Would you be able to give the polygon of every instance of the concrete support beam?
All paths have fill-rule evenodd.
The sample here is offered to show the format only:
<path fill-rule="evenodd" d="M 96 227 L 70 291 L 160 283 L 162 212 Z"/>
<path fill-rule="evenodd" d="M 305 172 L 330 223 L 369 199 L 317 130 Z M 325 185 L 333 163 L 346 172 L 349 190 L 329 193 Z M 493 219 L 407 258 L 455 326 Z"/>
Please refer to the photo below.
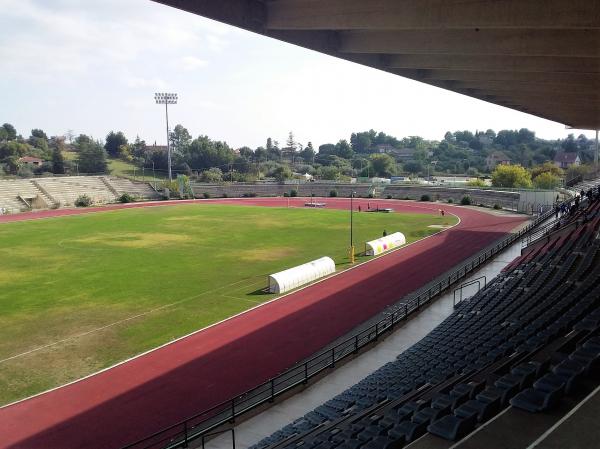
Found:
<path fill-rule="evenodd" d="M 574 0 L 567 2 L 560 0 L 545 0 L 542 4 L 537 0 L 439 0 L 277 0 L 267 2 L 268 12 L 267 29 L 346 30 L 353 29 L 362 30 L 443 29 L 480 28 L 548 28 L 559 29 L 596 28 L 600 27 L 600 4 L 592 0 Z"/>
<path fill-rule="evenodd" d="M 260 0 L 229 0 L 225 1 L 203 0 L 151 0 L 192 13 L 200 15 L 225 23 L 252 31 L 263 32 L 266 21 L 267 11 L 264 2 Z"/>
<path fill-rule="evenodd" d="M 456 55 L 484 55 L 577 57 L 600 58 L 600 30 L 593 29 L 587 30 L 498 30 L 474 29 L 472 30 L 444 30 L 392 31 L 341 31 L 339 51 L 343 53 L 419 54 Z"/>
<path fill-rule="evenodd" d="M 600 89 L 600 74 L 576 73 L 552 73 L 530 72 L 474 71 L 453 70 L 441 69 L 422 69 L 418 70 L 410 69 L 392 69 L 393 72 L 401 76 L 418 77 L 425 81 L 430 80 L 484 81 L 506 81 L 529 82 L 558 84 L 581 85 Z"/>
<path fill-rule="evenodd" d="M 422 54 L 418 55 L 405 54 L 401 55 L 389 55 L 386 60 L 386 65 L 391 68 L 414 69 L 442 69 L 459 70 L 517 72 L 562 73 L 600 73 L 600 58 L 556 57 L 535 57 L 472 55 L 432 55 Z"/>
<path fill-rule="evenodd" d="M 582 98 L 588 95 L 595 95 L 598 91 L 594 88 L 587 88 L 584 86 L 577 86 L 549 83 L 525 82 L 487 81 L 435 81 L 431 80 L 429 83 L 441 87 L 448 88 L 472 89 L 493 92 L 525 92 L 550 95 L 559 92 L 566 94 L 571 94 L 580 95 Z"/>

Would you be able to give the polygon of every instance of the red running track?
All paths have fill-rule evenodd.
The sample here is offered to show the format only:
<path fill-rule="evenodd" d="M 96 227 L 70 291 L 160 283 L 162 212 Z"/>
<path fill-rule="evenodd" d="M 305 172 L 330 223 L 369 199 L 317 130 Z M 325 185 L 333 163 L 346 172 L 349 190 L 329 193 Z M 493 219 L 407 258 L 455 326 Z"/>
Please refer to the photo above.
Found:
<path fill-rule="evenodd" d="M 0 447 L 36 449 L 105 449 L 121 447 L 241 393 L 273 376 L 312 354 L 410 292 L 420 287 L 522 224 L 524 217 L 495 215 L 467 208 L 444 206 L 445 210 L 459 216 L 462 221 L 457 226 L 307 288 L 261 306 L 110 369 L 77 382 L 0 409 Z M 373 200 L 367 201 L 402 212 L 440 213 L 436 204 Z M 208 200 L 212 202 L 276 206 L 302 206 L 305 199 L 264 198 L 248 200 Z M 35 218 L 81 213 L 81 210 L 60 210 L 19 216 Z M 349 208 L 349 200 L 326 198 L 327 207 Z M 148 203 L 129 206 L 111 206 L 100 210 L 148 206 Z M 365 208 L 367 200 L 355 200 L 355 207 Z"/>

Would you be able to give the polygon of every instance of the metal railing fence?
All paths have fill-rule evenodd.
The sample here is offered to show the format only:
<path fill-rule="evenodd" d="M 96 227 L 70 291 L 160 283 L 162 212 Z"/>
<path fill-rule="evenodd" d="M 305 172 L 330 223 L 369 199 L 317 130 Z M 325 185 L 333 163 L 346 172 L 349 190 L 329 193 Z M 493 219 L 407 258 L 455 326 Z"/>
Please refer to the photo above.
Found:
<path fill-rule="evenodd" d="M 529 224 L 516 233 L 512 233 L 492 246 L 485 249 L 463 262 L 458 267 L 415 292 L 406 296 L 398 305 L 389 309 L 384 318 L 367 328 L 358 332 L 334 346 L 237 396 L 154 433 L 143 439 L 123 447 L 122 449 L 179 448 L 187 448 L 191 442 L 202 438 L 225 424 L 234 423 L 235 419 L 261 406 L 273 401 L 278 397 L 297 387 L 305 385 L 312 379 L 326 370 L 334 368 L 337 363 L 358 352 L 363 348 L 376 341 L 385 334 L 392 331 L 397 324 L 419 309 L 449 287 L 476 269 L 498 253 L 523 237 L 552 215 L 552 210 L 539 216 Z"/>

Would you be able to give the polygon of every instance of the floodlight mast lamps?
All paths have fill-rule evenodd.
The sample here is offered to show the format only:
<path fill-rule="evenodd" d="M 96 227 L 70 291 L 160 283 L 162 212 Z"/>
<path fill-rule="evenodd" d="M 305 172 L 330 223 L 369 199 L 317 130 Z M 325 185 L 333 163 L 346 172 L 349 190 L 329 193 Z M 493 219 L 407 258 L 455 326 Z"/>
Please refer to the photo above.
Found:
<path fill-rule="evenodd" d="M 168 104 L 177 104 L 178 97 L 178 93 L 155 93 L 155 98 L 156 104 L 165 104 L 166 124 L 167 142 L 168 164 L 168 175 L 170 183 L 172 180 L 172 171 L 171 154 L 171 150 L 169 141 L 169 137 L 168 110 Z"/>

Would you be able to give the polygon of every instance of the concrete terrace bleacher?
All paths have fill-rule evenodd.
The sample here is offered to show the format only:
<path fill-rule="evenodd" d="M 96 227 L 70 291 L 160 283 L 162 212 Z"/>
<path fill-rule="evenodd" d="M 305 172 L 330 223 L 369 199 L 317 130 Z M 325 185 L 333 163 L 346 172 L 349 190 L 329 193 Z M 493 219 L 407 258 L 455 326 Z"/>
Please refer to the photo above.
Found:
<path fill-rule="evenodd" d="M 42 198 L 49 208 L 51 204 L 51 200 L 44 195 L 34 183 L 27 179 L 17 179 L 13 180 L 0 180 L 0 209 L 5 209 L 6 213 L 15 213 L 30 209 L 29 204 L 30 204 L 28 200 L 39 197 Z"/>
<path fill-rule="evenodd" d="M 104 177 L 108 182 L 116 191 L 119 196 L 124 193 L 127 193 L 137 198 L 144 199 L 158 199 L 162 196 L 154 190 L 149 183 L 141 182 L 134 182 L 126 178 L 110 177 Z"/>
<path fill-rule="evenodd" d="M 516 192 L 486 189 L 446 187 L 395 185 L 390 185 L 385 188 L 384 195 L 390 195 L 394 198 L 419 200 L 422 195 L 429 195 L 432 200 L 436 200 L 447 201 L 451 198 L 454 203 L 459 203 L 464 196 L 469 196 L 474 204 L 478 205 L 493 206 L 497 204 L 507 209 L 518 210 L 520 199 L 520 194 Z"/>
<path fill-rule="evenodd" d="M 312 195 L 320 197 L 326 197 L 330 196 L 331 191 L 336 191 L 337 195 L 341 197 L 349 197 L 353 191 L 360 197 L 366 197 L 373 189 L 370 184 L 356 184 L 312 183 L 290 184 L 268 183 L 260 184 L 242 183 L 220 184 L 211 184 L 196 182 L 192 182 L 192 187 L 195 197 L 202 198 L 207 194 L 211 197 L 242 197 L 250 195 L 265 197 L 272 196 L 282 196 L 285 194 L 290 194 L 292 190 L 296 191 L 298 195 L 308 197 Z"/>
<path fill-rule="evenodd" d="M 90 176 L 75 176 L 73 177 L 40 178 L 35 180 L 52 198 L 62 206 L 73 206 L 77 198 L 84 194 L 88 195 L 92 200 L 94 204 L 112 203 L 116 201 L 116 196 L 105 184 L 100 177 Z"/>
<path fill-rule="evenodd" d="M 73 206 L 76 199 L 82 194 L 91 197 L 94 204 L 114 203 L 121 194 L 127 193 L 139 199 L 159 199 L 159 195 L 148 183 L 136 183 L 129 180 L 114 177 L 94 176 L 73 176 L 71 177 L 49 177 L 30 179 L 0 180 L 0 208 L 5 213 L 16 213 L 34 209 L 57 207 L 66 207 Z"/>
<path fill-rule="evenodd" d="M 457 305 L 455 311 L 426 337 L 390 362 L 349 389 L 255 445 L 252 449 L 283 448 L 398 449 L 427 433 L 450 440 L 458 440 L 509 406 L 532 412 L 543 412 L 574 391 L 582 381 L 598 383 L 597 369 L 600 364 L 600 263 L 600 243 L 598 236 L 600 221 L 600 201 L 597 197 L 587 208 L 571 215 L 579 225 L 572 226 L 551 245 L 545 245 L 531 257 L 522 258 L 507 271 L 495 278 L 484 290 Z"/>

